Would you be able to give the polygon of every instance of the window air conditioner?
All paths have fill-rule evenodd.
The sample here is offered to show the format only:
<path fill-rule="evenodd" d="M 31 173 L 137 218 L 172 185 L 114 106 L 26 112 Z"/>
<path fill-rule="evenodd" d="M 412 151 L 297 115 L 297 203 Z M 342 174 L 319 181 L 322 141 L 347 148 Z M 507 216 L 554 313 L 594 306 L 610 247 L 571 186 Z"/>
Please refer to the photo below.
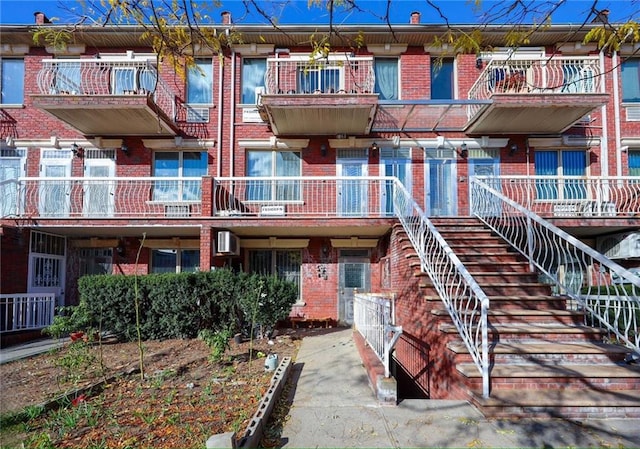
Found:
<path fill-rule="evenodd" d="M 610 259 L 619 259 L 636 258 L 640 257 L 640 232 L 629 232 L 627 233 L 622 233 L 601 237 L 597 239 L 597 251 Z"/>
<path fill-rule="evenodd" d="M 240 245 L 239 238 L 235 235 L 229 231 L 219 231 L 217 235 L 217 252 L 222 254 L 239 255 Z"/>

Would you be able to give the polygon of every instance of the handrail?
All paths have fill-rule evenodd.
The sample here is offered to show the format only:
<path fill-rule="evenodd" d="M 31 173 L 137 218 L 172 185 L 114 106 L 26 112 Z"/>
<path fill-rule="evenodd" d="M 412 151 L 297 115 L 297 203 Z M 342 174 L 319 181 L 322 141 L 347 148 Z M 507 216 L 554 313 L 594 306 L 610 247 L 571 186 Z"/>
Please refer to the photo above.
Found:
<path fill-rule="evenodd" d="M 16 293 L 12 294 L 0 294 L 0 333 L 24 330 L 30 330 L 41 329 L 52 324 L 54 315 L 56 296 L 50 293 Z"/>
<path fill-rule="evenodd" d="M 490 177 L 471 177 L 471 212 L 530 261 L 530 266 L 537 268 L 555 287 L 557 293 L 570 297 L 572 307 L 586 311 L 585 318 L 587 324 L 598 327 L 606 331 L 610 340 L 623 343 L 640 355 L 640 278 L 577 239 L 542 218 L 537 214 L 501 193 L 502 179 Z"/>
<path fill-rule="evenodd" d="M 490 300 L 427 216 L 399 180 L 395 180 L 394 201 L 395 212 L 410 240 L 420 260 L 422 271 L 429 275 L 450 316 L 482 377 L 482 393 L 485 398 L 489 397 L 490 391 L 489 351 L 488 336 L 488 313 L 490 306 Z"/>

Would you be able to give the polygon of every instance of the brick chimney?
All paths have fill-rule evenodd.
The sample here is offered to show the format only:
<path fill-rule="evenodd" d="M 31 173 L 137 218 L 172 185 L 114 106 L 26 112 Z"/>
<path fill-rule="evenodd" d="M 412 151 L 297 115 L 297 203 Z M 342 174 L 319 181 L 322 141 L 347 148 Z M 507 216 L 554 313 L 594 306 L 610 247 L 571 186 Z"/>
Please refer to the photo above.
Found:
<path fill-rule="evenodd" d="M 231 13 L 227 11 L 225 11 L 221 13 L 222 19 L 222 24 L 229 25 L 232 23 Z"/>
<path fill-rule="evenodd" d="M 36 25 L 42 25 L 48 23 L 50 23 L 50 21 L 43 12 L 37 11 L 38 12 L 34 12 L 35 22 Z"/>
<path fill-rule="evenodd" d="M 410 24 L 419 24 L 421 19 L 421 13 L 417 11 L 415 11 L 411 13 L 410 18 Z"/>

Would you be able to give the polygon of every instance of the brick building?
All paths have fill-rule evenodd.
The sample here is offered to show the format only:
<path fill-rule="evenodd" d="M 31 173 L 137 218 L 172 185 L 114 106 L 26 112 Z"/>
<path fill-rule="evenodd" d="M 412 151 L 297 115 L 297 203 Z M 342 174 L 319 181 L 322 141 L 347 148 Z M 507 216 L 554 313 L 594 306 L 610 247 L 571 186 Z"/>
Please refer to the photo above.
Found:
<path fill-rule="evenodd" d="M 298 282 L 300 294 L 291 316 L 352 323 L 354 291 L 384 292 L 415 299 L 415 282 L 394 229 L 399 211 L 393 196 L 401 184 L 427 217 L 470 217 L 470 180 L 475 176 L 502 177 L 518 185 L 537 180 L 531 209 L 595 249 L 604 238 L 638 230 L 640 205 L 632 190 L 606 198 L 591 194 L 586 183 L 617 182 L 631 187 L 640 177 L 640 66 L 636 45 L 624 45 L 619 52 L 605 52 L 581 41 L 593 24 L 580 28 L 555 24 L 533 34 L 528 47 L 506 48 L 509 27 L 493 26 L 484 31 L 487 52 L 453 55 L 450 48 L 433 44 L 442 28 L 421 23 L 416 13 L 408 24 L 395 25 L 393 37 L 386 25 L 343 26 L 340 37 L 332 37 L 330 54 L 311 59 L 308 43 L 318 26 L 284 25 L 279 32 L 266 26 L 218 25 L 220 33 L 230 28 L 242 34 L 242 44 L 233 44 L 218 54 L 196 49 L 196 65 L 183 76 L 156 58 L 135 27 L 81 27 L 64 50 L 34 45 L 29 26 L 1 26 L 0 183 L 1 294 L 54 294 L 58 305 L 77 303 L 77 278 L 90 273 L 132 274 L 145 273 L 209 270 L 223 266 L 277 274 Z M 618 260 L 629 268 L 638 262 L 640 246 Z M 345 46 L 345 36 L 354 40 L 363 31 L 363 46 Z M 567 178 L 582 178 L 573 191 Z"/>

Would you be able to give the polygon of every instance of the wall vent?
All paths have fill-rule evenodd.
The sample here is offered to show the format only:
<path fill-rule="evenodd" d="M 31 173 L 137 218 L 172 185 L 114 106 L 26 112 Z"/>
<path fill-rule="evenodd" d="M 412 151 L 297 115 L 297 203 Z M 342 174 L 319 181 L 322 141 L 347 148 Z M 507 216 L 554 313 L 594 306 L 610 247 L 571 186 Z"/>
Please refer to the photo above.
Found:
<path fill-rule="evenodd" d="M 210 112 L 209 108 L 194 108 L 186 105 L 187 112 L 186 117 L 186 123 L 208 123 L 210 118 Z"/>

